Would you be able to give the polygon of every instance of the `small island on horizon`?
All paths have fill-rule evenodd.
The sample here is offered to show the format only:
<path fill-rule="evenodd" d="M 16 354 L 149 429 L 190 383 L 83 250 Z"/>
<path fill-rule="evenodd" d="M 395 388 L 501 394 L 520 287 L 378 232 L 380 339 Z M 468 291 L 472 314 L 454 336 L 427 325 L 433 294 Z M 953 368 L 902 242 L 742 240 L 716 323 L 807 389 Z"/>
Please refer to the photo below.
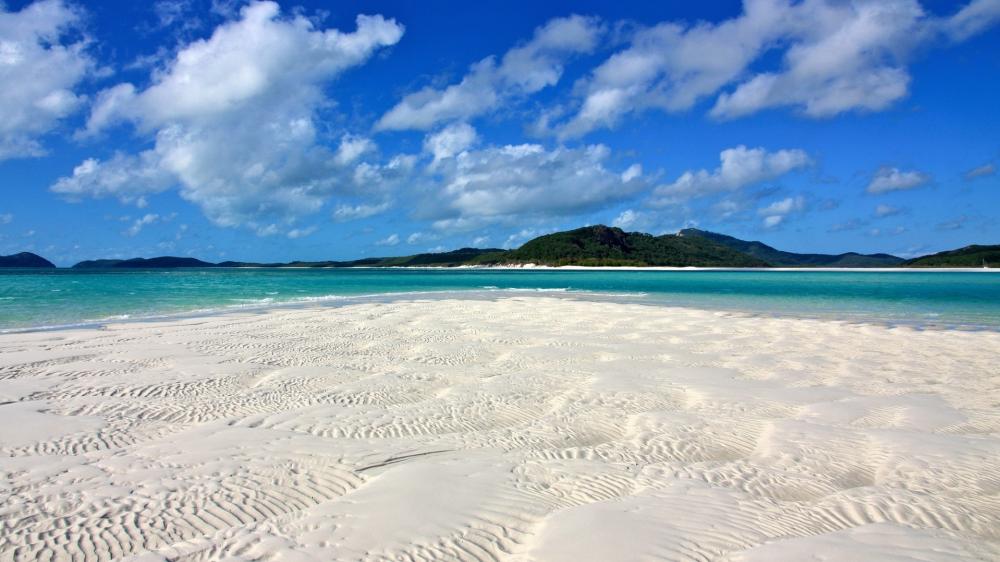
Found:
<path fill-rule="evenodd" d="M 1000 268 L 1000 245 L 974 245 L 908 259 L 884 253 L 868 254 L 849 252 L 839 254 L 801 253 L 782 251 L 759 241 L 747 241 L 723 234 L 692 228 L 683 229 L 675 234 L 654 235 L 641 232 L 627 232 L 620 228 L 603 225 L 593 225 L 536 237 L 516 249 L 482 248 L 463 248 L 451 251 L 389 257 L 376 257 L 342 261 L 300 261 L 269 263 L 230 261 L 214 263 L 190 257 L 163 256 L 147 258 L 85 260 L 73 265 L 71 269 L 243 268 L 435 267 L 513 267 L 529 265 L 555 267 L 571 266 L 592 267 L 819 268 Z M 0 268 L 57 268 L 49 260 L 28 251 L 0 257 Z"/>

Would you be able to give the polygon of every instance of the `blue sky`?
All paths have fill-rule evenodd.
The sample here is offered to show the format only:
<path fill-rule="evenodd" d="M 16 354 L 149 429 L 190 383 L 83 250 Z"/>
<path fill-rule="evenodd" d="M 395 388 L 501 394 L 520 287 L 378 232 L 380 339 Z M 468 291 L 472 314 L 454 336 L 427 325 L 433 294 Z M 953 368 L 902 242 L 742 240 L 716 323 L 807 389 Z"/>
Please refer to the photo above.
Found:
<path fill-rule="evenodd" d="M 187 254 L 208 260 L 335 259 L 436 251 L 466 246 L 511 247 L 539 234 L 599 222 L 658 234 L 692 225 L 799 251 L 879 251 L 908 256 L 1000 239 L 1000 0 L 938 1 L 755 0 L 711 3 L 629 2 L 241 2 L 217 0 L 166 0 L 155 3 L 44 1 L 0 3 L 0 254 L 32 250 L 64 266 L 86 258 Z"/>

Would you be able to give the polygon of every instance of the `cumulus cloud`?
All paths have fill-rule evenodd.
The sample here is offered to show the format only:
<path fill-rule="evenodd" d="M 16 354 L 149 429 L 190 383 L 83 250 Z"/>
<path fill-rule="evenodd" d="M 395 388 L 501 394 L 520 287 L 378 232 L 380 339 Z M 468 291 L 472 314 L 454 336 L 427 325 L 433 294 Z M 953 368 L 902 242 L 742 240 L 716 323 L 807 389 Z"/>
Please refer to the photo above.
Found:
<path fill-rule="evenodd" d="M 617 227 L 627 231 L 648 231 L 658 221 L 655 219 L 663 217 L 655 217 L 653 213 L 644 212 L 631 209 L 626 209 L 617 215 L 611 222 L 611 226 Z"/>
<path fill-rule="evenodd" d="M 624 229 L 628 229 L 637 223 L 641 215 L 637 212 L 631 209 L 627 209 L 619 214 L 612 222 L 612 226 Z"/>
<path fill-rule="evenodd" d="M 963 175 L 964 181 L 972 181 L 980 178 L 992 176 L 997 173 L 996 165 L 992 163 L 988 163 L 966 171 Z"/>
<path fill-rule="evenodd" d="M 92 158 L 88 158 L 74 168 L 71 176 L 60 178 L 51 188 L 54 192 L 59 193 L 72 200 L 78 200 L 88 196 L 97 198 L 116 197 L 127 203 L 138 203 L 139 207 L 143 206 L 144 196 L 166 190 L 173 184 L 174 180 L 168 171 L 159 166 L 155 153 L 149 151 L 136 155 L 117 153 L 108 160 L 102 161 Z"/>
<path fill-rule="evenodd" d="M 524 243 L 536 237 L 551 233 L 556 230 L 553 228 L 544 229 L 526 228 L 509 235 L 501 246 L 504 249 L 510 249 L 519 247 Z"/>
<path fill-rule="evenodd" d="M 412 232 L 406 239 L 406 243 L 412 245 L 431 242 L 439 239 L 439 236 L 431 233 L 421 232 Z"/>
<path fill-rule="evenodd" d="M 963 41 L 997 24 L 1000 20 L 1000 3 L 996 0 L 973 0 L 951 17 L 938 22 L 941 31 L 947 34 L 953 41 Z"/>
<path fill-rule="evenodd" d="M 881 194 L 895 191 L 908 190 L 920 187 L 930 182 L 931 178 L 928 174 L 914 170 L 903 171 L 896 167 L 884 166 L 876 171 L 868 185 L 867 191 L 872 194 Z"/>
<path fill-rule="evenodd" d="M 127 236 L 134 237 L 141 231 L 143 227 L 158 222 L 161 217 L 157 214 L 150 213 L 133 221 L 130 227 L 124 232 Z"/>
<path fill-rule="evenodd" d="M 441 123 L 467 120 L 494 110 L 508 100 L 535 93 L 558 82 L 562 75 L 566 60 L 576 54 L 591 52 L 597 45 L 603 28 L 597 19 L 575 15 L 554 19 L 536 29 L 531 40 L 508 51 L 498 61 L 493 55 L 475 63 L 461 81 L 442 89 L 426 88 L 406 96 L 376 123 L 376 130 L 430 129 Z"/>
<path fill-rule="evenodd" d="M 562 216 L 600 207 L 627 198 L 649 186 L 645 176 L 614 171 L 606 165 L 612 152 L 604 145 L 594 145 L 578 148 L 560 147 L 550 150 L 536 144 L 520 144 L 470 150 L 440 161 L 434 171 L 434 187 L 427 195 L 424 207 L 419 214 L 437 219 L 434 224 L 438 229 L 469 230 L 490 222 L 506 222 L 543 217 Z"/>
<path fill-rule="evenodd" d="M 286 234 L 286 237 L 290 239 L 296 239 L 303 238 L 312 234 L 317 230 L 317 226 L 310 226 L 310 227 L 290 229 Z"/>
<path fill-rule="evenodd" d="M 376 245 L 381 246 L 394 246 L 398 245 L 400 241 L 400 237 L 395 233 L 375 242 Z"/>
<path fill-rule="evenodd" d="M 806 203 L 804 196 L 795 196 L 776 201 L 764 207 L 758 209 L 758 215 L 763 216 L 763 226 L 766 228 L 772 228 L 777 226 L 783 222 L 790 214 L 800 212 L 805 209 Z"/>
<path fill-rule="evenodd" d="M 95 134 L 122 121 L 133 124 L 140 133 L 150 135 L 156 146 L 138 154 L 121 154 L 106 162 L 90 158 L 52 186 L 54 191 L 73 196 L 114 196 L 126 200 L 178 186 L 182 197 L 198 205 L 209 219 L 221 226 L 247 225 L 264 235 L 276 230 L 274 223 L 263 225 L 262 220 L 292 221 L 299 216 L 319 210 L 332 194 L 376 189 L 381 181 L 391 180 L 407 166 L 402 159 L 382 166 L 359 160 L 375 149 L 371 140 L 345 135 L 335 151 L 323 145 L 318 137 L 316 111 L 333 103 L 324 95 L 324 86 L 344 71 L 367 61 L 377 50 L 397 43 L 403 34 L 403 26 L 379 16 L 358 15 L 354 32 L 318 28 L 303 15 L 282 16 L 276 2 L 254 2 L 242 8 L 239 19 L 220 24 L 209 38 L 185 44 L 168 64 L 153 71 L 150 85 L 143 90 L 125 82 L 100 93 L 83 134 Z"/>
<path fill-rule="evenodd" d="M 376 204 L 340 205 L 333 211 L 332 218 L 338 222 L 345 222 L 367 218 L 385 212 L 392 205 L 388 202 Z"/>
<path fill-rule="evenodd" d="M 943 41 L 963 41 L 995 24 L 1000 16 L 1000 4 L 995 0 L 976 0 L 949 17 L 940 18 L 927 14 L 916 0 L 888 0 L 876 2 L 843 2 L 832 0 L 745 0 L 742 14 L 718 23 L 665 22 L 635 31 L 625 48 L 613 54 L 577 85 L 578 97 L 567 120 L 550 126 L 551 115 L 544 115 L 539 128 L 548 128 L 563 138 L 576 137 L 598 128 L 613 126 L 628 114 L 653 108 L 671 112 L 686 111 L 703 99 L 716 98 L 710 114 L 719 119 L 732 119 L 775 107 L 791 107 L 810 117 L 825 117 L 848 111 L 874 111 L 886 108 L 906 95 L 909 85 L 908 59 L 917 48 Z M 754 73 L 755 62 L 780 53 L 780 69 Z"/>
<path fill-rule="evenodd" d="M 0 3 L 0 123 L 0 161 L 11 158 L 43 155 L 45 151 L 39 138 L 56 128 L 61 120 L 77 111 L 85 102 L 85 96 L 74 91 L 82 80 L 95 68 L 94 62 L 86 52 L 87 39 L 68 39 L 81 36 L 83 14 L 60 0 L 41 0 L 27 6 L 18 12 L 8 12 L 4 4 Z"/>
<path fill-rule="evenodd" d="M 335 161 L 341 165 L 348 165 L 358 161 L 363 155 L 376 151 L 376 145 L 371 139 L 352 135 L 344 135 L 334 157 Z"/>
<path fill-rule="evenodd" d="M 811 160 L 805 151 L 798 149 L 785 149 L 769 152 L 763 148 L 751 148 L 742 145 L 724 150 L 720 154 L 720 166 L 711 171 L 704 169 L 685 172 L 672 183 L 660 186 L 654 192 L 651 204 L 655 206 L 664 206 L 695 198 L 707 196 L 719 193 L 737 191 L 748 186 L 775 179 L 796 170 L 803 169 L 811 164 Z"/>
<path fill-rule="evenodd" d="M 880 218 L 883 218 L 897 215 L 901 213 L 902 209 L 890 205 L 882 204 L 878 204 L 875 209 L 875 215 Z"/>
<path fill-rule="evenodd" d="M 424 142 L 424 150 L 433 156 L 433 165 L 445 158 L 450 158 L 464 151 L 474 145 L 478 139 L 478 135 L 473 127 L 465 123 L 456 123 L 448 126 L 436 133 L 428 135 Z"/>
<path fill-rule="evenodd" d="M 770 215 L 786 215 L 793 211 L 803 210 L 805 204 L 805 200 L 801 195 L 796 197 L 789 197 L 775 202 L 763 208 L 759 209 L 758 213 L 765 216 Z"/>

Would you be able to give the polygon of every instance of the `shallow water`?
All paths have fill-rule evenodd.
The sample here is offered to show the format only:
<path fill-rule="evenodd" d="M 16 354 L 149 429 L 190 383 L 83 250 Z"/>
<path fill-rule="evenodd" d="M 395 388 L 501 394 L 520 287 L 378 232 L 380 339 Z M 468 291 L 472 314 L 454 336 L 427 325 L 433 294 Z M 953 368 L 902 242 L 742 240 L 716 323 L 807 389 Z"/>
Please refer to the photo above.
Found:
<path fill-rule="evenodd" d="M 884 322 L 1000 329 L 1000 276 L 985 272 L 901 271 L 630 271 L 427 269 L 191 269 L 102 271 L 98 270 L 0 270 L 0 330 L 61 326 L 94 322 L 309 302 L 337 302 L 366 295 L 435 294 L 439 292 L 545 290 L 604 296 L 648 303 L 748 312 Z"/>

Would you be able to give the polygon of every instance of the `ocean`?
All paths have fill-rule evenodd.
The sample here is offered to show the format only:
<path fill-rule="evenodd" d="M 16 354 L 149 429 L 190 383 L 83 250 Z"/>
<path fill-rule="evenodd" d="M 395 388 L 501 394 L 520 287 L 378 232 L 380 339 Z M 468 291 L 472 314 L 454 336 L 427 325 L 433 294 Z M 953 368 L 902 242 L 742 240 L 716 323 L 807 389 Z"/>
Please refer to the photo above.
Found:
<path fill-rule="evenodd" d="M 1000 275 L 988 272 L 920 271 L 825 271 L 695 270 L 673 271 L 599 270 L 381 269 L 278 269 L 58 270 L 0 269 L 0 331 L 66 327 L 134 319 L 143 319 L 314 303 L 337 305 L 372 299 L 517 294 L 526 291 L 576 298 L 597 298 L 643 303 L 655 306 L 686 306 L 727 311 L 940 327 L 1000 329 Z"/>

